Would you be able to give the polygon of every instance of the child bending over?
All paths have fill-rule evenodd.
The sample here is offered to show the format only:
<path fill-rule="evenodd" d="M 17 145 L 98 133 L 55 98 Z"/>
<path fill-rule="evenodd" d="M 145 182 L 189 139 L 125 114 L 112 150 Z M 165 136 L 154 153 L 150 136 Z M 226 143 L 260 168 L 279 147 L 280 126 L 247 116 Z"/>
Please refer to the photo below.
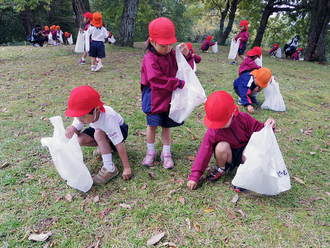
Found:
<path fill-rule="evenodd" d="M 251 50 L 247 52 L 247 57 L 245 58 L 240 66 L 239 71 L 239 76 L 247 72 L 250 72 L 254 70 L 255 69 L 260 69 L 261 67 L 262 66 L 258 66 L 255 62 L 256 59 L 261 57 L 262 55 L 262 50 L 261 48 L 256 46 Z"/>
<path fill-rule="evenodd" d="M 214 45 L 216 44 L 212 42 L 212 38 L 213 38 L 210 34 L 205 41 L 203 43 L 201 47 L 201 50 L 204 52 L 210 52 L 209 49 Z"/>

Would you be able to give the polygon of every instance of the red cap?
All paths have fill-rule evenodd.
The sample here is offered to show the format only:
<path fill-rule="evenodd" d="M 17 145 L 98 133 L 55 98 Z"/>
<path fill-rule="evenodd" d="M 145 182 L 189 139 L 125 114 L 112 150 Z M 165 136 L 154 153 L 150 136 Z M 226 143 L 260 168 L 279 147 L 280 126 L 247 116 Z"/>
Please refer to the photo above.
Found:
<path fill-rule="evenodd" d="M 250 74 L 256 76 L 257 81 L 257 85 L 263 88 L 265 88 L 267 87 L 269 82 L 271 79 L 272 75 L 271 71 L 267 68 L 265 67 L 261 67 L 263 68 L 253 70 Z"/>
<path fill-rule="evenodd" d="M 257 46 L 255 47 L 251 50 L 247 52 L 248 57 L 249 56 L 253 56 L 256 55 L 260 58 L 262 54 L 262 49 L 259 47 Z"/>
<path fill-rule="evenodd" d="M 211 41 L 213 37 L 210 35 L 207 37 L 208 38 L 206 39 Z"/>
<path fill-rule="evenodd" d="M 302 48 L 298 48 L 298 51 L 302 51 L 303 49 Z"/>
<path fill-rule="evenodd" d="M 84 14 L 82 15 L 87 18 L 91 21 L 93 20 L 93 14 L 91 12 L 87 12 Z"/>
<path fill-rule="evenodd" d="M 273 46 L 273 48 L 277 47 L 278 45 L 278 43 L 275 43 Z"/>
<path fill-rule="evenodd" d="M 193 54 L 194 52 L 194 51 L 192 47 L 193 47 L 191 43 L 186 43 L 187 46 L 190 51 L 191 49 Z"/>
<path fill-rule="evenodd" d="M 248 30 L 248 21 L 246 20 L 242 20 L 239 25 L 240 26 L 246 26 L 246 30 Z"/>
<path fill-rule="evenodd" d="M 71 91 L 70 96 L 68 102 L 68 107 L 65 114 L 70 117 L 78 117 L 83 116 L 87 114 L 96 107 L 100 105 L 100 111 L 105 112 L 102 101 L 100 101 L 100 96 L 98 92 L 96 90 L 89 86 L 84 85 L 78 87 Z"/>
<path fill-rule="evenodd" d="M 231 117 L 234 112 L 234 116 L 238 115 L 239 110 L 232 96 L 226 92 L 224 91 L 216 91 L 218 92 L 213 92 L 208 98 L 205 104 L 205 110 L 206 114 L 204 120 L 204 124 L 209 128 L 216 129 L 221 128 L 227 124 Z"/>
<path fill-rule="evenodd" d="M 175 27 L 172 21 L 167 18 L 163 17 L 160 17 L 150 22 L 149 27 L 149 37 L 153 40 L 158 44 L 162 45 L 166 45 L 173 44 L 177 42 L 177 40 L 175 36 Z"/>

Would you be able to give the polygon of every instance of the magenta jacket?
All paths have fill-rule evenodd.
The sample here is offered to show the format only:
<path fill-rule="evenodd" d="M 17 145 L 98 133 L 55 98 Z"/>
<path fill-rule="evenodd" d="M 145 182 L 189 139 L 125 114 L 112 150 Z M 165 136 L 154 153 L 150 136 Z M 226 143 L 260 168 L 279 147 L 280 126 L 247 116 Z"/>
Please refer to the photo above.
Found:
<path fill-rule="evenodd" d="M 172 94 L 172 92 L 178 88 L 183 89 L 185 82 L 175 78 L 178 68 L 174 49 L 171 52 L 165 55 L 150 51 L 144 56 L 141 69 L 141 81 L 142 103 L 142 109 L 144 113 L 149 114 L 156 114 L 163 113 L 169 111 Z"/>
<path fill-rule="evenodd" d="M 229 143 L 231 148 L 235 149 L 240 148 L 246 145 L 250 139 L 253 132 L 260 131 L 265 125 L 252 117 L 248 114 L 243 112 L 239 112 L 237 116 L 232 118 L 232 122 L 228 128 L 220 129 L 214 129 L 208 128 L 204 137 L 201 145 L 192 167 L 191 172 L 189 179 L 198 183 L 200 178 L 204 173 L 214 152 L 216 144 L 221 141 L 225 141 Z"/>
<path fill-rule="evenodd" d="M 201 59 L 202 60 L 200 56 L 196 54 L 195 53 L 193 58 L 192 53 L 190 50 L 190 53 L 188 57 L 186 57 L 186 59 L 188 63 L 191 67 L 193 70 L 194 68 L 194 60 L 196 63 L 200 63 Z"/>
<path fill-rule="evenodd" d="M 238 39 L 239 38 L 241 38 L 240 41 L 239 49 L 242 49 L 242 48 L 244 44 L 245 46 L 245 48 L 243 48 L 244 50 L 246 47 L 246 44 L 249 39 L 249 35 L 248 31 L 242 31 L 244 32 L 239 32 L 239 33 L 235 38 L 236 42 Z"/>
<path fill-rule="evenodd" d="M 214 45 L 216 43 L 212 43 L 211 40 L 205 40 L 202 45 L 201 48 L 201 50 L 207 50 L 209 47 Z"/>
<path fill-rule="evenodd" d="M 241 76 L 243 72 L 246 73 L 244 72 L 249 72 L 255 69 L 260 69 L 261 67 L 262 66 L 258 66 L 255 62 L 251 56 L 247 56 L 243 61 L 241 65 L 240 64 L 239 72 L 239 76 Z"/>
<path fill-rule="evenodd" d="M 291 57 L 291 59 L 299 60 L 299 54 L 297 50 Z"/>

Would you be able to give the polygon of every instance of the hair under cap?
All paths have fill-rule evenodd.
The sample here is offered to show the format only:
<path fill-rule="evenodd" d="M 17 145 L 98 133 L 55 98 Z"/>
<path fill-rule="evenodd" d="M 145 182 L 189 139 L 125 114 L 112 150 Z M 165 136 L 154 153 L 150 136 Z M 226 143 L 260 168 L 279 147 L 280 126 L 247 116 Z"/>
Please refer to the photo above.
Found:
<path fill-rule="evenodd" d="M 84 85 L 76 88 L 71 91 L 70 96 L 68 102 L 68 107 L 65 113 L 67 115 L 65 116 L 74 117 L 78 117 L 83 116 L 87 114 L 96 107 L 100 105 L 100 111 L 105 112 L 102 101 L 100 101 L 100 96 L 98 92 L 96 90 L 89 86 Z"/>
<path fill-rule="evenodd" d="M 226 92 L 224 91 L 216 91 L 218 92 L 213 92 L 208 98 L 205 104 L 205 110 L 206 114 L 204 118 L 204 124 L 208 127 L 214 129 L 216 129 L 221 128 L 227 124 L 231 117 L 234 112 L 234 116 L 238 115 L 239 110 L 232 96 Z"/>
<path fill-rule="evenodd" d="M 150 22 L 149 27 L 149 37 L 158 44 L 162 45 L 166 45 L 173 44 L 177 42 L 177 40 L 175 36 L 175 27 L 173 23 L 170 19 L 164 17 L 160 17 Z"/>
<path fill-rule="evenodd" d="M 263 68 L 253 70 L 250 74 L 256 76 L 257 84 L 259 86 L 263 88 L 265 88 L 267 87 L 269 82 L 271 79 L 272 75 L 271 71 L 267 68 L 265 67 L 261 67 Z"/>
<path fill-rule="evenodd" d="M 187 46 L 190 51 L 191 49 L 193 54 L 194 52 L 193 47 L 191 43 L 186 43 Z"/>

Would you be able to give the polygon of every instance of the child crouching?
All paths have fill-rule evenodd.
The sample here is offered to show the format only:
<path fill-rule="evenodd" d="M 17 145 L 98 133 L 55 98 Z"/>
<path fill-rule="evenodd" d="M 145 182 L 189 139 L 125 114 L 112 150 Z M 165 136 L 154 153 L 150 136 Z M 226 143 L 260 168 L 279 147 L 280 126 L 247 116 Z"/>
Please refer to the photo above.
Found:
<path fill-rule="evenodd" d="M 128 161 L 128 157 L 123 142 L 127 137 L 128 131 L 128 127 L 121 116 L 109 106 L 104 106 L 100 99 L 99 93 L 90 86 L 81 86 L 74 89 L 70 94 L 68 104 L 68 108 L 65 114 L 70 117 L 75 117 L 71 126 L 67 127 L 65 135 L 69 139 L 73 137 L 75 132 L 78 136 L 78 141 L 81 146 L 86 146 L 99 147 L 102 156 L 103 166 L 96 176 L 92 178 L 95 185 L 107 182 L 118 174 L 119 172 L 112 160 L 112 151 L 118 151 L 124 167 L 123 174 L 123 179 L 128 180 L 131 176 L 131 169 Z M 85 125 L 89 125 L 89 127 L 82 131 Z"/>
<path fill-rule="evenodd" d="M 211 94 L 205 104 L 205 110 L 206 114 L 204 119 L 204 123 L 208 128 L 204 137 L 201 145 L 193 164 L 187 185 L 188 188 L 192 190 L 196 188 L 200 178 L 204 173 L 214 152 L 217 165 L 214 171 L 207 175 L 207 181 L 215 182 L 221 178 L 221 176 L 226 174 L 235 167 L 245 162 L 244 152 L 245 148 L 253 133 L 259 131 L 268 124 L 275 128 L 275 122 L 273 119 L 269 119 L 264 123 L 259 122 L 248 114 L 243 112 L 240 112 L 231 95 L 224 91 L 219 91 Z M 235 191 L 242 192 L 245 190 L 234 186 Z"/>

